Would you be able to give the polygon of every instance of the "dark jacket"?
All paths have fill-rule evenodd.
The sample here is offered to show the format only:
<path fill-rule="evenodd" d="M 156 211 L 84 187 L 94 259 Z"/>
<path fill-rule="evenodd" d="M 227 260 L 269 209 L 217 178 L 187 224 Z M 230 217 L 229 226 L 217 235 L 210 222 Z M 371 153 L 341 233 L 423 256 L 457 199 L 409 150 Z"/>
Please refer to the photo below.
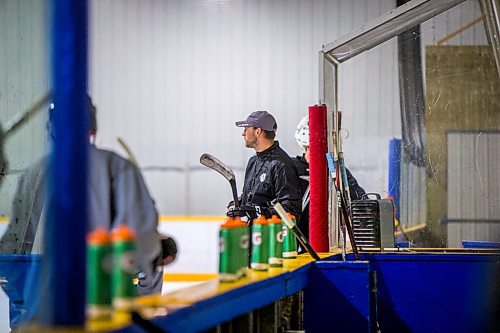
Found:
<path fill-rule="evenodd" d="M 265 151 L 259 152 L 254 156 L 251 157 L 247 165 L 243 190 L 240 200 L 240 205 L 253 205 L 269 207 L 271 202 L 276 199 L 283 207 L 286 211 L 296 216 L 300 216 L 301 210 L 301 196 L 297 171 L 292 160 L 284 150 L 279 147 L 279 143 L 276 140 L 273 145 Z"/>
<path fill-rule="evenodd" d="M 348 183 L 351 197 L 351 201 L 360 200 L 365 193 L 366 193 L 364 189 L 359 185 L 357 181 L 348 169 L 346 168 Z M 302 156 L 296 156 L 293 161 L 298 172 L 299 176 L 309 176 L 309 165 L 302 154 Z M 298 223 L 298 227 L 307 238 L 309 237 L 309 203 L 304 209 L 301 217 Z M 309 184 L 309 181 L 300 178 L 300 183 L 301 195 L 303 196 Z"/>
<path fill-rule="evenodd" d="M 297 226 L 308 240 L 309 238 L 309 202 L 301 213 L 300 219 L 297 219 Z M 309 165 L 303 156 L 296 156 L 293 160 L 294 163 L 298 172 L 299 176 L 309 176 Z M 309 181 L 305 179 L 299 177 L 299 181 L 301 193 L 301 201 L 309 185 Z"/>

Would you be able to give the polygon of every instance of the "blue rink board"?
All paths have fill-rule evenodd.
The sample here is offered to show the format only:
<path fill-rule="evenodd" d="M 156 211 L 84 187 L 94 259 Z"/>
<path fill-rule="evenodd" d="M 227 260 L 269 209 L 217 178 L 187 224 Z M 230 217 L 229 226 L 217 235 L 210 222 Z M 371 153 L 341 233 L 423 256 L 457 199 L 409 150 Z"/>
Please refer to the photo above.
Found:
<path fill-rule="evenodd" d="M 221 294 L 163 317 L 153 319 L 154 323 L 169 332 L 195 332 L 204 330 L 270 303 L 300 290 L 304 290 L 305 299 L 304 316 L 306 332 L 374 332 L 378 328 L 383 332 L 490 332 L 497 328 L 493 320 L 498 317 L 493 310 L 498 310 L 499 288 L 500 254 L 454 254 L 404 253 L 400 254 L 363 254 L 359 262 L 339 262 L 340 256 L 333 256 L 324 261 L 308 265 L 294 271 Z M 143 332 L 139 327 L 131 326 L 118 332 Z"/>
<path fill-rule="evenodd" d="M 362 255 L 361 259 L 370 262 L 370 280 L 351 287 L 350 295 L 354 295 L 367 285 L 376 286 L 376 292 L 370 292 L 370 302 L 369 329 L 365 329 L 367 325 L 361 325 L 362 319 L 367 317 L 364 312 L 358 311 L 357 319 L 346 322 L 345 318 L 353 317 L 353 308 L 365 309 L 367 300 L 351 297 L 353 304 L 362 300 L 362 305 L 340 306 L 342 299 L 338 297 L 330 297 L 324 293 L 308 302 L 307 293 L 305 306 L 306 324 L 308 317 L 314 317 L 316 325 L 306 327 L 307 332 L 321 332 L 321 328 L 330 327 L 343 331 L 350 330 L 367 332 L 376 330 L 377 326 L 384 332 L 488 332 L 498 330 L 498 316 L 500 293 L 500 256 L 492 254 L 377 254 Z M 326 269 L 322 272 L 337 277 L 337 281 L 330 289 L 341 290 L 349 281 L 338 281 L 338 272 Z M 309 286 L 318 286 L 317 279 L 312 275 L 309 281 Z M 357 277 L 353 270 L 349 279 Z M 318 290 L 326 290 L 320 283 Z M 317 301 L 321 296 L 323 301 Z"/>

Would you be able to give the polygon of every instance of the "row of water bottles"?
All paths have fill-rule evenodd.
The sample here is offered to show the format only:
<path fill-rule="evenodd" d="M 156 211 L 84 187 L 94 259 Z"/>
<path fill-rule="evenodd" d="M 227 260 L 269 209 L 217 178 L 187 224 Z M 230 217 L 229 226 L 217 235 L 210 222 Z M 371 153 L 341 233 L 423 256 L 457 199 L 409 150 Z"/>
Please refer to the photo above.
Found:
<path fill-rule="evenodd" d="M 295 235 L 278 216 L 274 215 L 268 220 L 264 215 L 261 215 L 253 221 L 251 236 L 252 235 L 251 269 L 259 271 L 266 271 L 270 267 L 279 267 L 283 266 L 283 260 L 289 259 L 293 259 L 297 257 L 297 240 Z M 225 223 L 221 225 L 219 235 L 219 280 L 222 282 L 228 282 L 235 281 L 246 275 L 248 265 L 249 245 L 249 235 L 247 225 L 240 217 L 228 217 Z M 293 221 L 295 222 L 295 216 L 288 214 Z"/>
<path fill-rule="evenodd" d="M 87 236 L 87 318 L 91 320 L 107 320 L 111 319 L 111 315 L 119 314 L 119 312 L 127 312 L 133 309 L 136 292 L 136 288 L 133 282 L 136 272 L 136 255 L 135 251 L 136 247 L 136 237 L 133 231 L 125 225 L 122 224 L 110 231 L 100 228 L 90 232 Z"/>

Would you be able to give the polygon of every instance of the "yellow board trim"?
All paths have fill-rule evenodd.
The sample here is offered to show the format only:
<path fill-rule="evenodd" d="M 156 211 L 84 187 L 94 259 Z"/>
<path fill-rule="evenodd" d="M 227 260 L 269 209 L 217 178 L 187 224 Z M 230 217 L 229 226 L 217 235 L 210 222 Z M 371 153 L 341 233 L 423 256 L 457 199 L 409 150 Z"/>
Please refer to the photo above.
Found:
<path fill-rule="evenodd" d="M 175 215 L 162 215 L 158 218 L 160 223 L 176 222 L 180 221 L 185 222 L 221 222 L 219 223 L 225 222 L 226 218 L 226 216 L 201 215 L 192 215 L 194 216 L 182 215 L 177 216 Z"/>
<path fill-rule="evenodd" d="M 182 215 L 177 216 L 175 215 L 162 215 L 158 218 L 160 223 L 183 222 L 217 222 L 222 223 L 226 221 L 226 216 L 202 215 L 192 215 L 194 216 Z M 7 216 L 0 216 L 0 223 L 8 223 L 9 219 Z"/>
<path fill-rule="evenodd" d="M 202 282 L 210 280 L 217 278 L 217 274 L 215 273 L 164 273 L 163 277 L 163 281 L 166 282 Z"/>

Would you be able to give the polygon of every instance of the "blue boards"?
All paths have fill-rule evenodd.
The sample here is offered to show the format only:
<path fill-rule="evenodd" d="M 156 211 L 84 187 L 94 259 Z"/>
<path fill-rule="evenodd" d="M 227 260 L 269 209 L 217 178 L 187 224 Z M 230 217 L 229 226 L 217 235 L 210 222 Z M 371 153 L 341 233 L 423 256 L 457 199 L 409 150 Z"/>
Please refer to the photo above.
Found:
<path fill-rule="evenodd" d="M 383 332 L 489 332 L 494 328 L 500 290 L 500 255 L 494 254 L 460 253 L 448 254 L 413 253 L 381 254 L 364 254 L 361 258 L 364 262 L 347 262 L 315 263 L 311 269 L 309 283 L 305 290 L 305 327 L 307 332 L 343 331 L 360 332 L 375 331 L 377 326 Z M 329 259 L 340 259 L 339 255 Z M 366 310 L 369 303 L 369 308 L 368 315 Z"/>

